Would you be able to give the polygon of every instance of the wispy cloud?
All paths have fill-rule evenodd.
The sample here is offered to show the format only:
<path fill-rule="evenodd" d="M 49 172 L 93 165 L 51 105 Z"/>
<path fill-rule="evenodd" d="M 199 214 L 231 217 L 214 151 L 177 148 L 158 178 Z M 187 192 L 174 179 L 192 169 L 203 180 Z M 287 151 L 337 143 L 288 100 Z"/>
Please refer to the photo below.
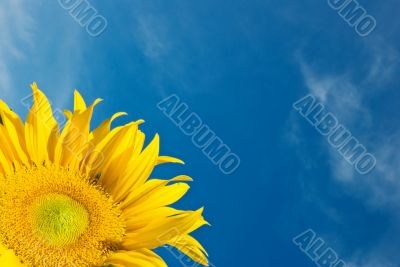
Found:
<path fill-rule="evenodd" d="M 326 143 L 321 142 L 323 148 L 326 152 L 331 170 L 332 177 L 344 185 L 348 193 L 353 195 L 364 201 L 373 210 L 379 209 L 389 214 L 393 224 L 379 239 L 371 248 L 354 252 L 349 261 L 349 266 L 356 267 L 396 267 L 400 259 L 396 253 L 392 253 L 392 248 L 399 244 L 393 245 L 393 236 L 398 236 L 400 229 L 400 181 L 399 177 L 400 169 L 400 127 L 395 126 L 389 131 L 381 127 L 380 123 L 382 114 L 376 114 L 368 104 L 368 99 L 378 97 L 382 92 L 376 85 L 381 85 L 392 81 L 395 71 L 398 67 L 399 61 L 399 53 L 389 44 L 384 44 L 380 41 L 373 41 L 368 46 L 369 56 L 365 61 L 369 63 L 370 68 L 366 70 L 367 78 L 357 82 L 351 71 L 343 71 L 339 73 L 327 73 L 319 70 L 303 59 L 299 59 L 299 67 L 308 91 L 313 94 L 347 127 L 354 133 L 358 139 L 372 151 L 377 160 L 376 168 L 370 175 L 361 177 L 354 170 L 343 158 Z M 292 135 L 302 135 L 301 131 L 297 129 L 292 131 Z M 290 120 L 295 119 L 291 115 Z M 295 140 L 302 138 L 298 136 Z"/>
<path fill-rule="evenodd" d="M 354 119 L 352 115 L 356 112 L 365 112 L 361 115 L 367 115 L 361 104 L 362 96 L 359 90 L 351 81 L 348 74 L 324 74 L 318 73 L 309 65 L 305 61 L 300 61 L 300 68 L 306 84 L 312 94 L 316 96 L 323 104 L 328 105 L 330 109 L 334 109 L 337 116 L 343 115 L 343 119 L 350 121 Z"/>
<path fill-rule="evenodd" d="M 156 17 L 150 14 L 139 14 L 136 18 L 136 32 L 135 30 L 136 37 L 142 49 L 144 54 L 148 57 L 153 60 L 158 60 L 169 51 L 169 39 L 166 37 L 169 35 L 166 26 L 167 24 L 160 21 L 163 17 Z"/>
<path fill-rule="evenodd" d="M 72 20 L 67 12 L 66 15 L 56 2 L 53 6 L 41 1 L 5 0 L 0 2 L 0 88 L 1 98 L 7 100 L 12 107 L 22 114 L 27 111 L 21 105 L 19 100 L 30 93 L 28 86 L 32 81 L 37 81 L 40 88 L 44 90 L 53 101 L 53 108 L 65 108 L 66 103 L 71 101 L 72 91 L 79 83 L 80 74 L 78 66 L 82 66 L 82 52 L 85 45 L 81 37 L 81 27 L 66 27 Z M 58 46 L 51 46 L 47 39 L 49 35 L 54 40 L 58 40 Z M 46 27 L 49 19 L 57 20 L 57 24 L 53 27 Z M 63 17 L 56 19 L 58 11 Z M 55 66 L 49 66 L 48 62 L 52 62 Z M 42 37 L 40 41 L 38 35 Z M 40 45 L 35 45 L 39 41 Z M 24 80 L 20 81 L 22 76 Z"/>
<path fill-rule="evenodd" d="M 299 60 L 300 69 L 309 92 L 316 96 L 326 107 L 330 111 L 347 127 L 370 149 L 372 150 L 378 161 L 375 172 L 367 177 L 358 177 L 356 173 L 337 153 L 326 144 L 325 148 L 328 152 L 332 175 L 336 179 L 343 182 L 347 182 L 350 187 L 354 187 L 359 192 L 360 186 L 365 189 L 368 202 L 374 206 L 385 206 L 390 204 L 394 207 L 400 206 L 400 181 L 398 177 L 400 170 L 400 157 L 398 153 L 400 149 L 400 130 L 391 133 L 379 131 L 376 117 L 381 115 L 372 113 L 367 103 L 366 99 L 373 97 L 377 92 L 373 85 L 380 81 L 387 81 L 393 77 L 392 72 L 398 65 L 397 51 L 392 48 L 388 49 L 389 45 L 385 45 L 386 49 L 377 50 L 375 46 L 371 47 L 372 52 L 368 60 L 373 62 L 390 59 L 393 64 L 371 64 L 368 77 L 356 84 L 353 80 L 350 72 L 336 74 L 319 72 L 303 59 Z M 380 76 L 379 80 L 374 76 Z"/>
<path fill-rule="evenodd" d="M 371 57 L 367 65 L 370 66 L 368 73 L 367 81 L 372 83 L 381 82 L 387 81 L 393 78 L 393 76 L 398 68 L 400 61 L 400 54 L 391 44 L 386 42 L 381 38 L 370 39 L 367 43 L 367 48 L 371 53 Z"/>
<path fill-rule="evenodd" d="M 34 26 L 34 21 L 27 9 L 31 4 L 25 1 L 19 0 L 5 0 L 0 2 L 0 91 L 4 94 L 9 94 L 11 90 L 12 76 L 9 70 L 10 61 L 21 60 L 25 58 L 25 55 L 21 47 L 25 45 L 31 46 L 33 42 L 33 36 L 32 34 Z"/>

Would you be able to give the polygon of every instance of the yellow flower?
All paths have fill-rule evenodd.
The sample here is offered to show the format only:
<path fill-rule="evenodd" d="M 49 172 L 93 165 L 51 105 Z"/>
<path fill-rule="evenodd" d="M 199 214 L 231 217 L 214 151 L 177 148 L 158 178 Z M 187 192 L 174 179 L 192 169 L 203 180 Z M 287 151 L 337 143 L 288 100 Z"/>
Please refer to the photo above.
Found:
<path fill-rule="evenodd" d="M 175 247 L 198 263 L 208 265 L 207 254 L 199 242 L 189 234 L 207 223 L 202 216 L 202 209 L 195 211 L 184 211 L 175 209 L 169 206 L 181 198 L 189 188 L 186 182 L 192 179 L 182 175 L 169 180 L 148 179 L 156 165 L 164 163 L 183 163 L 180 159 L 159 155 L 159 139 L 158 135 L 144 148 L 145 135 L 137 128 L 143 121 L 132 122 L 122 126 L 111 129 L 111 121 L 126 113 L 117 113 L 92 131 L 89 129 L 94 106 L 99 103 L 99 99 L 88 107 L 79 93 L 75 90 L 74 99 L 74 111 L 65 111 L 67 121 L 61 130 L 55 119 L 50 105 L 46 97 L 34 83 L 32 87 L 34 101 L 25 124 L 4 102 L 0 100 L 0 266 L 12 267 L 19 266 L 166 266 L 166 264 L 152 249 L 165 245 Z"/>

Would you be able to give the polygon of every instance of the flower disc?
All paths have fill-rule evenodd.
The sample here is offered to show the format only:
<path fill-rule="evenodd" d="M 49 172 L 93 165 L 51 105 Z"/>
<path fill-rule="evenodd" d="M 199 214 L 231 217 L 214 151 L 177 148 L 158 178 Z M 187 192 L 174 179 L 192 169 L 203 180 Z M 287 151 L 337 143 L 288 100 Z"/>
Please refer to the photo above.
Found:
<path fill-rule="evenodd" d="M 65 195 L 57 194 L 47 194 L 35 201 L 31 207 L 33 232 L 37 233 L 48 243 L 57 246 L 63 246 L 75 243 L 85 231 L 89 225 L 89 215 L 85 207 L 80 203 Z"/>
<path fill-rule="evenodd" d="M 116 248 L 116 244 L 121 241 L 125 230 L 124 224 L 121 218 L 119 208 L 115 206 L 107 194 L 99 187 L 88 179 L 68 170 L 52 166 L 39 166 L 28 169 L 23 168 L 19 169 L 13 174 L 2 178 L 0 189 L 0 237 L 3 244 L 12 249 L 25 262 L 34 263 L 33 266 L 70 266 L 74 264 L 78 266 L 95 266 L 101 264 L 107 255 Z"/>

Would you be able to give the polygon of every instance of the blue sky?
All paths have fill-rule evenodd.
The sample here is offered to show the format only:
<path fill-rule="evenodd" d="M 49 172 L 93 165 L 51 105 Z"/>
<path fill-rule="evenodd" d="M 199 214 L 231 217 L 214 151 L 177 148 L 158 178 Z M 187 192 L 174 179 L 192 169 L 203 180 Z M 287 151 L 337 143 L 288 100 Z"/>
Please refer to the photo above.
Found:
<path fill-rule="evenodd" d="M 292 243 L 292 238 L 309 228 L 319 234 L 350 267 L 385 267 L 400 266 L 400 211 L 400 173 L 399 58 L 400 4 L 394 0 L 379 1 L 365 0 L 358 1 L 377 22 L 377 28 L 367 37 L 361 37 L 324 1 L 253 0 L 211 1 L 172 0 L 168 1 L 89 1 L 108 22 L 106 31 L 96 38 L 92 37 L 55 1 L 4 0 L 0 4 L 0 96 L 25 117 L 26 111 L 19 101 L 29 93 L 29 84 L 35 80 L 57 108 L 71 108 L 73 89 L 77 88 L 90 101 L 101 96 L 105 101 L 96 108 L 95 124 L 116 111 L 126 111 L 130 116 L 119 120 L 117 124 L 141 118 L 146 120 L 143 129 L 149 138 L 157 132 L 161 135 L 161 153 L 181 157 L 188 163 L 183 166 L 160 167 L 154 175 L 165 178 L 184 173 L 195 178 L 189 193 L 177 206 L 193 209 L 205 205 L 205 215 L 213 226 L 199 231 L 196 235 L 208 250 L 211 262 L 216 266 L 288 266 L 307 267 L 316 265 Z M 310 92 L 377 158 L 376 168 L 367 175 L 359 175 L 291 105 Z M 241 159 L 241 166 L 232 175 L 225 175 L 157 107 L 157 103 L 172 94 L 179 96 Z M 184 266 L 167 251 L 161 249 L 170 266 Z"/>

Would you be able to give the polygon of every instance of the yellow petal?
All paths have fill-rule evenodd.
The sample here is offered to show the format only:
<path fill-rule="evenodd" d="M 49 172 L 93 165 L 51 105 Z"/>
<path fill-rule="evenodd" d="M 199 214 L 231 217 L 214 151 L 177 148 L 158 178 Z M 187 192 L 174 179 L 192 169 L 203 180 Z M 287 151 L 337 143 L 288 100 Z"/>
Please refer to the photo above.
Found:
<path fill-rule="evenodd" d="M 159 137 L 157 134 L 154 138 L 150 143 L 138 157 L 133 157 L 128 164 L 126 172 L 122 175 L 115 185 L 111 190 L 112 194 L 117 201 L 122 201 L 129 193 L 132 190 L 136 187 L 142 185 L 148 179 L 156 164 L 158 156 L 159 150 Z"/>
<path fill-rule="evenodd" d="M 11 145 L 8 139 L 8 137 L 6 132 L 3 126 L 1 126 L 0 129 L 0 148 L 8 162 L 12 163 L 16 161 L 12 146 Z"/>
<path fill-rule="evenodd" d="M 77 113 L 82 112 L 87 109 L 86 103 L 85 102 L 83 98 L 80 93 L 76 90 L 74 92 L 74 113 Z"/>
<path fill-rule="evenodd" d="M 184 164 L 184 162 L 180 159 L 168 156 L 159 156 L 157 161 L 157 165 L 167 163 L 175 163 Z"/>
<path fill-rule="evenodd" d="M 95 102 L 84 111 L 79 113 L 74 113 L 72 117 L 66 124 L 60 136 L 57 141 L 54 158 L 55 163 L 59 164 L 62 166 L 69 166 L 73 168 L 77 168 L 79 163 L 83 158 L 85 150 L 89 144 L 89 138 L 90 122 L 92 117 L 94 106 L 101 102 L 101 99 L 96 99 Z"/>
<path fill-rule="evenodd" d="M 170 240 L 175 237 L 179 235 L 186 234 L 193 226 L 197 221 L 202 219 L 202 210 L 204 209 L 200 209 L 196 211 L 188 211 L 178 215 L 166 218 L 160 218 L 160 220 L 154 221 L 147 226 L 138 230 L 133 232 L 127 233 L 126 237 L 122 244 L 123 248 L 129 250 L 133 250 L 141 248 L 148 248 L 153 249 L 165 244 Z M 164 238 L 167 234 L 168 239 Z"/>
<path fill-rule="evenodd" d="M 123 211 L 123 215 L 125 218 L 126 225 L 126 229 L 127 233 L 134 232 L 141 228 L 143 228 L 155 221 L 176 215 L 184 213 L 186 211 L 181 211 L 170 207 L 161 207 L 156 209 L 150 210 L 139 214 L 139 216 L 135 214 L 134 209 L 126 210 Z"/>
<path fill-rule="evenodd" d="M 68 120 L 71 120 L 73 115 L 73 113 L 69 110 L 64 110 L 63 112 L 65 116 L 66 116 Z"/>
<path fill-rule="evenodd" d="M 9 267 L 23 267 L 27 266 L 21 263 L 21 262 L 15 254 L 13 250 L 7 249 L 4 247 L 0 245 L 0 266 Z"/>
<path fill-rule="evenodd" d="M 0 110 L 4 112 L 8 117 L 8 118 L 12 123 L 14 128 L 17 133 L 17 135 L 22 147 L 26 150 L 25 141 L 24 125 L 19 116 L 15 113 L 8 107 L 6 103 L 1 100 L 0 101 Z"/>
<path fill-rule="evenodd" d="M 148 249 L 139 249 L 132 251 L 121 251 L 114 253 L 107 259 L 106 263 L 120 266 L 141 267 L 167 267 L 167 264 L 155 253 Z"/>
<path fill-rule="evenodd" d="M 121 209 L 129 209 L 136 206 L 135 203 L 140 203 L 142 199 L 145 199 L 156 192 L 161 188 L 168 184 L 168 183 L 180 181 L 192 181 L 192 180 L 189 176 L 183 175 L 179 175 L 181 176 L 177 176 L 172 179 L 168 180 L 152 179 L 146 182 L 146 183 L 132 191 L 126 199 L 120 205 Z"/>
<path fill-rule="evenodd" d="M 49 159 L 48 154 L 47 147 L 50 136 L 53 130 L 57 127 L 57 123 L 53 116 L 52 110 L 50 104 L 47 99 L 45 95 L 40 91 L 35 82 L 31 85 L 33 92 L 34 102 L 28 115 L 25 126 L 25 132 L 26 148 L 33 162 L 40 163 Z"/>
<path fill-rule="evenodd" d="M 171 185 L 159 187 L 157 190 L 153 190 L 153 192 L 145 197 L 140 201 L 137 201 L 129 207 L 134 210 L 136 214 L 147 210 L 151 210 L 163 206 L 167 206 L 176 202 L 186 194 L 189 189 L 189 185 L 185 183 L 176 183 Z"/>
<path fill-rule="evenodd" d="M 112 121 L 121 116 L 126 115 L 128 114 L 124 112 L 119 112 L 115 114 L 112 117 L 106 120 L 90 134 L 92 135 L 91 142 L 95 145 L 97 145 L 102 139 L 106 137 L 106 136 L 110 131 L 110 129 Z"/>
<path fill-rule="evenodd" d="M 12 172 L 12 163 L 6 156 L 3 151 L 3 150 L 0 149 L 0 159 L 1 173 L 4 174 L 8 174 Z"/>
<path fill-rule="evenodd" d="M 129 124 L 113 129 L 104 139 L 100 141 L 90 153 L 89 155 L 86 155 L 85 166 L 92 176 L 97 174 L 101 174 L 101 181 L 105 184 L 109 184 L 117 180 L 122 169 L 125 167 L 123 163 L 128 161 L 130 155 L 126 155 L 126 153 L 130 154 L 132 146 L 134 145 L 134 139 L 137 129 L 137 123 L 129 123 Z M 115 167 L 121 167 L 116 170 Z"/>
<path fill-rule="evenodd" d="M 20 128 L 24 126 L 20 120 L 15 120 L 8 114 L 3 111 L 0 111 L 3 123 L 1 127 L 0 131 L 3 131 L 4 135 L 12 150 L 15 159 L 27 166 L 31 164 L 30 163 L 26 151 L 25 140 L 20 138 L 20 131 L 24 131 Z"/>
<path fill-rule="evenodd" d="M 184 235 L 180 235 L 170 240 L 167 244 L 171 246 L 175 247 L 192 259 L 194 261 L 206 266 L 208 266 L 208 261 L 207 257 L 208 255 L 203 246 L 195 239 L 189 235 L 185 234 Z"/>

